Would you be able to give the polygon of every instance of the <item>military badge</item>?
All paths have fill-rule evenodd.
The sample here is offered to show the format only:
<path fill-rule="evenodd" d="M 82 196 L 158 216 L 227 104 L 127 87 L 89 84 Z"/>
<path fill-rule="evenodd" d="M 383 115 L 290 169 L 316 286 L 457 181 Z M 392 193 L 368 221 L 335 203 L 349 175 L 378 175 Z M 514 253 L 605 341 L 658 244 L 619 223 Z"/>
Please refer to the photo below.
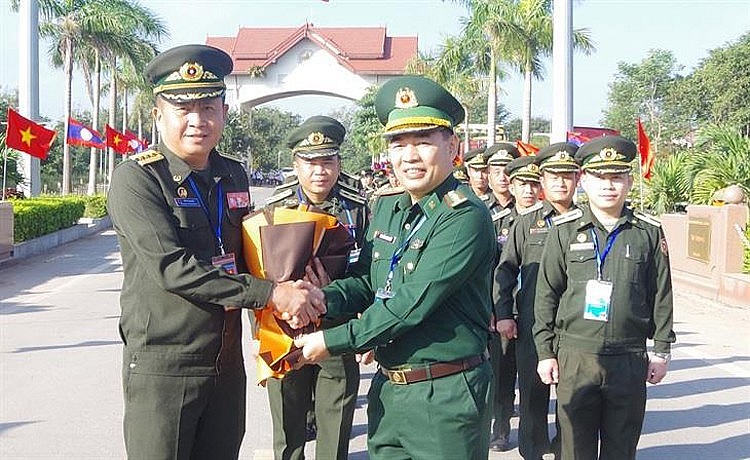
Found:
<path fill-rule="evenodd" d="M 181 66 L 179 70 L 179 73 L 182 79 L 188 81 L 195 81 L 199 80 L 203 77 L 204 73 L 203 66 L 197 63 L 189 63 L 187 62 Z"/>
<path fill-rule="evenodd" d="M 420 249 L 424 245 L 424 241 L 420 239 L 416 239 L 416 238 L 409 244 L 410 249 L 416 250 Z"/>
<path fill-rule="evenodd" d="M 582 243 L 586 242 L 587 238 L 587 235 L 584 233 L 579 233 L 576 238 L 577 241 L 581 243 Z"/>
<path fill-rule="evenodd" d="M 180 175 L 174 175 L 173 177 L 173 181 L 176 182 L 181 182 L 182 180 L 182 176 Z"/>
<path fill-rule="evenodd" d="M 509 230 L 508 228 L 504 228 L 501 230 L 501 234 L 504 236 L 507 236 L 509 234 Z"/>
<path fill-rule="evenodd" d="M 178 187 L 177 191 L 177 195 L 181 198 L 184 198 L 188 196 L 188 192 L 186 188 L 184 187 Z"/>
<path fill-rule="evenodd" d="M 559 151 L 554 155 L 553 160 L 564 161 L 569 161 L 570 159 L 570 155 L 565 151 Z"/>
<path fill-rule="evenodd" d="M 660 242 L 660 249 L 663 254 L 667 257 L 669 256 L 668 251 L 668 246 L 666 238 L 662 238 Z"/>
<path fill-rule="evenodd" d="M 613 161 L 617 159 L 618 153 L 614 148 L 609 147 L 601 150 L 599 155 L 602 160 L 607 161 Z"/>
<path fill-rule="evenodd" d="M 395 103 L 395 107 L 400 109 L 413 108 L 418 106 L 418 101 L 415 94 L 412 89 L 407 87 L 403 87 L 398 90 L 396 94 Z"/>
<path fill-rule="evenodd" d="M 324 143 L 325 137 L 322 133 L 318 132 L 313 132 L 308 135 L 307 140 L 310 146 L 311 145 L 320 145 Z"/>
<path fill-rule="evenodd" d="M 536 223 L 537 227 L 539 227 L 541 228 L 545 226 L 545 221 L 543 220 L 538 220 Z"/>

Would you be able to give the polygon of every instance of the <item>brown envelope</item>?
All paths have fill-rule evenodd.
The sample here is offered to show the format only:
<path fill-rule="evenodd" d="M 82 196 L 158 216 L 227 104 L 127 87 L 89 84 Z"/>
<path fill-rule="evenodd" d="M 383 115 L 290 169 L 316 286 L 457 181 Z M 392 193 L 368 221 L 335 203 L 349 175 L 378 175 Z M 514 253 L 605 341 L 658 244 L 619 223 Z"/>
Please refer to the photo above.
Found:
<path fill-rule="evenodd" d="M 294 223 L 277 224 L 270 226 L 260 227 L 260 235 L 262 256 L 265 279 L 276 281 L 298 280 L 305 275 L 305 268 L 312 256 L 313 242 L 315 231 L 315 222 L 298 222 Z"/>

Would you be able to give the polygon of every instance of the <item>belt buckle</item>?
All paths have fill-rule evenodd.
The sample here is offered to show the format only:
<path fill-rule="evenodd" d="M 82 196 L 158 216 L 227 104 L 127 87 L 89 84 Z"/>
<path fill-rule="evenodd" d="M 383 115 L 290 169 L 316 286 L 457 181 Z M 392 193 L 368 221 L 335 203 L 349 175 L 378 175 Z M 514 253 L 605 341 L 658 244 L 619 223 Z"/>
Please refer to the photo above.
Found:
<path fill-rule="evenodd" d="M 388 372 L 389 374 L 389 379 L 392 383 L 400 385 L 404 385 L 408 384 L 405 372 L 409 370 L 393 370 Z"/>

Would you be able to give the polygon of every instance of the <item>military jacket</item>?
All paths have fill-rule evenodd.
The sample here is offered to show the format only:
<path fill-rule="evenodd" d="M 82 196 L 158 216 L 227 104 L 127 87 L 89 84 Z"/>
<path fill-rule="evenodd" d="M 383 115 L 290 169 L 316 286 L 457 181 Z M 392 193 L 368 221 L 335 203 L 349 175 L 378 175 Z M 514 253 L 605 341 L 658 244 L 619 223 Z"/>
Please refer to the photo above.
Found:
<path fill-rule="evenodd" d="M 519 341 L 532 342 L 531 329 L 534 319 L 534 300 L 538 267 L 544 245 L 556 214 L 555 208 L 548 201 L 541 201 L 526 210 L 517 218 L 502 252 L 499 263 L 495 271 L 493 297 L 497 319 L 512 319 L 517 314 Z"/>
<path fill-rule="evenodd" d="M 645 351 L 646 338 L 654 338 L 654 351 L 667 353 L 675 339 L 673 329 L 673 307 L 670 266 L 664 234 L 657 221 L 625 209 L 612 232 L 606 230 L 586 207 L 579 218 L 563 220 L 550 231 L 541 261 L 536 294 L 534 336 L 540 360 L 555 357 L 558 348 L 568 347 L 599 354 L 614 354 Z M 611 234 L 615 236 L 602 268 L 602 280 L 612 283 L 608 322 L 583 318 L 587 281 L 597 279 L 597 259 L 594 242 L 594 234 L 603 253 Z"/>
<path fill-rule="evenodd" d="M 360 318 L 324 331 L 326 346 L 334 354 L 375 348 L 377 361 L 382 365 L 389 368 L 455 360 L 483 353 L 487 346 L 490 315 L 491 269 L 494 265 L 495 247 L 491 220 L 485 205 L 467 188 L 450 176 L 432 192 L 413 204 L 407 193 L 381 197 L 377 200 L 359 263 L 353 268 L 353 275 L 324 287 L 329 315 L 335 316 L 367 307 Z M 394 258 L 400 251 L 401 257 L 394 264 L 391 297 L 375 296 L 379 289 L 384 289 Z"/>
<path fill-rule="evenodd" d="M 247 177 L 240 163 L 214 152 L 209 157 L 208 183 L 162 144 L 157 150 L 147 151 L 121 163 L 113 172 L 107 207 L 117 233 L 122 256 L 124 277 L 120 300 L 121 308 L 120 331 L 130 368 L 136 372 L 166 375 L 215 375 L 225 365 L 242 366 L 240 314 L 238 310 L 225 312 L 224 306 L 262 308 L 270 295 L 273 283 L 240 273 L 245 270 L 241 247 L 241 220 L 248 211 L 249 202 Z M 221 202 L 221 234 L 225 252 L 234 253 L 239 274 L 234 275 L 212 265 L 212 257 L 221 254 L 214 230 L 217 226 Z"/>
<path fill-rule="evenodd" d="M 495 231 L 498 250 L 498 259 L 503 248 L 509 237 L 512 226 L 518 216 L 518 212 L 516 211 L 515 204 L 513 200 L 510 201 L 507 206 L 502 206 L 493 195 L 493 199 L 489 203 L 489 208 Z"/>

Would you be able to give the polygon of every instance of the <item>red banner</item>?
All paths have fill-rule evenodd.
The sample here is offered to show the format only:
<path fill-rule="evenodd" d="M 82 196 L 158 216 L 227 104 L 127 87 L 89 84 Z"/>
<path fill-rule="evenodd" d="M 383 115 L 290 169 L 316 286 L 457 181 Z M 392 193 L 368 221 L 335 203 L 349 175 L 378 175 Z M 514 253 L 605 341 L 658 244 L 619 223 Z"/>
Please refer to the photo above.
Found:
<path fill-rule="evenodd" d="M 44 127 L 22 116 L 9 107 L 8 110 L 8 120 L 6 134 L 6 143 L 7 147 L 21 151 L 43 160 L 47 158 L 47 155 L 56 135 L 56 131 Z"/>

